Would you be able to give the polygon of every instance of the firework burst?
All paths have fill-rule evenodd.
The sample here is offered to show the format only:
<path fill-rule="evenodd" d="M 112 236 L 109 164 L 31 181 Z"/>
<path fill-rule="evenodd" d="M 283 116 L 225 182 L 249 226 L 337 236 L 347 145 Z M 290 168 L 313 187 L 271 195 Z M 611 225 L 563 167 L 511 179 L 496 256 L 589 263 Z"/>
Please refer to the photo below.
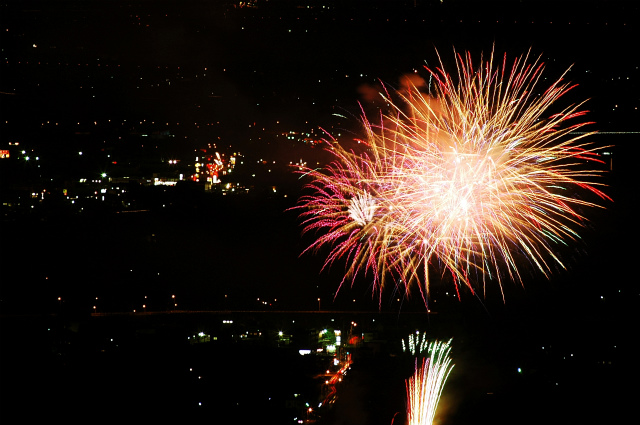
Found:
<path fill-rule="evenodd" d="M 413 376 L 406 380 L 408 425 L 431 425 L 433 422 L 442 391 L 445 383 L 453 367 L 449 355 L 451 347 L 451 340 L 447 342 L 441 342 L 435 341 L 429 344 L 427 351 L 430 357 L 423 359 L 420 368 L 416 360 L 415 372 Z"/>
<path fill-rule="evenodd" d="M 451 274 L 457 290 L 461 283 L 474 291 L 474 283 L 496 280 L 501 288 L 504 278 L 522 282 L 520 271 L 521 264 L 530 264 L 547 276 L 554 264 L 565 267 L 553 247 L 579 238 L 576 230 L 585 224 L 582 207 L 595 207 L 599 204 L 575 196 L 576 189 L 591 192 L 601 199 L 610 199 L 597 188 L 600 171 L 591 169 L 588 163 L 599 162 L 597 148 L 582 139 L 593 133 L 578 130 L 589 123 L 579 119 L 585 114 L 580 103 L 556 110 L 556 101 L 574 87 L 560 78 L 543 90 L 539 89 L 543 66 L 539 59 L 529 63 L 527 54 L 507 64 L 506 54 L 500 61 L 492 54 L 475 69 L 470 54 L 456 56 L 457 73 L 451 76 L 444 68 L 428 69 L 435 84 L 431 95 L 412 84 L 394 94 L 399 100 L 393 102 L 389 94 L 382 95 L 391 108 L 374 124 L 363 112 L 362 120 L 366 135 L 359 151 L 345 149 L 333 139 L 326 142 L 336 159 L 326 168 L 302 170 L 313 180 L 307 185 L 311 193 L 300 198 L 304 232 L 320 231 L 308 251 L 330 246 L 325 268 L 341 258 L 347 264 L 345 279 L 355 279 L 356 275 L 372 273 L 375 290 L 381 290 L 390 279 L 408 293 L 412 283 L 417 283 L 423 298 L 428 299 L 430 269 Z"/>

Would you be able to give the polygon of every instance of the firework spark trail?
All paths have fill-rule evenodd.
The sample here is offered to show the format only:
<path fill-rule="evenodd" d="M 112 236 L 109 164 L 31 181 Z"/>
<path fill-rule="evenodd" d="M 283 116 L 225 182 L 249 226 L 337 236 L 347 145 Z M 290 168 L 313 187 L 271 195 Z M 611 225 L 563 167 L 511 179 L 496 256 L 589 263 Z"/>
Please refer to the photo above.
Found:
<path fill-rule="evenodd" d="M 429 358 L 423 358 L 421 366 L 418 368 L 418 359 L 416 358 L 415 372 L 413 376 L 406 380 L 408 425 L 431 425 L 433 422 L 441 394 L 445 383 L 454 365 L 451 365 L 451 359 L 449 355 L 451 347 L 451 339 L 447 342 L 443 342 L 435 341 L 429 344 L 428 350 Z"/>
<path fill-rule="evenodd" d="M 574 87 L 560 79 L 538 95 L 543 66 L 539 59 L 528 64 L 528 54 L 507 65 L 506 54 L 497 65 L 493 53 L 475 69 L 470 54 L 456 56 L 457 81 L 442 68 L 429 70 L 435 86 L 433 95 L 421 93 L 417 87 L 409 85 L 395 94 L 401 99 L 394 103 L 388 94 L 382 95 L 392 109 L 375 125 L 363 114 L 362 119 L 366 135 L 361 152 L 345 149 L 332 139 L 327 142 L 336 160 L 327 168 L 302 170 L 313 179 L 308 186 L 312 193 L 301 198 L 297 208 L 301 208 L 304 232 L 323 231 L 307 250 L 330 246 L 325 268 L 339 259 L 346 261 L 347 267 L 343 283 L 361 273 L 373 275 L 375 290 L 381 290 L 389 279 L 409 293 L 411 283 L 416 282 L 424 300 L 429 298 L 429 267 L 451 272 L 457 289 L 460 283 L 472 289 L 474 280 L 486 288 L 486 280 L 496 280 L 501 288 L 504 278 L 522 282 L 518 264 L 528 261 L 547 277 L 554 262 L 564 267 L 553 246 L 577 239 L 576 229 L 584 224 L 581 207 L 597 207 L 596 203 L 573 196 L 574 191 L 582 190 L 596 194 L 601 199 L 610 199 L 597 188 L 601 171 L 588 169 L 585 164 L 599 161 L 597 148 L 583 140 L 591 132 L 575 131 L 590 123 L 569 121 L 583 116 L 582 103 L 566 107 L 552 114 L 549 110 L 556 101 Z"/>
<path fill-rule="evenodd" d="M 421 354 L 429 349 L 429 342 L 426 333 L 419 334 L 421 333 L 417 330 L 415 334 L 409 334 L 406 344 L 404 339 L 401 340 L 403 349 L 403 352 L 410 352 L 412 355 Z"/>

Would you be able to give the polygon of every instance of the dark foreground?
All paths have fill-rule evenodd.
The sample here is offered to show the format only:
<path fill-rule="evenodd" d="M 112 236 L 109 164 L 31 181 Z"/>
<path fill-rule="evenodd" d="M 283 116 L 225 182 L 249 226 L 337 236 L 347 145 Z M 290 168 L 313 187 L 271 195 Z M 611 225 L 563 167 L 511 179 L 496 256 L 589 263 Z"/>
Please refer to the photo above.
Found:
<path fill-rule="evenodd" d="M 20 417 L 21 423 L 61 418 L 67 423 L 84 423 L 109 419 L 127 422 L 138 420 L 206 420 L 215 423 L 271 423 L 294 424 L 299 420 L 327 424 L 405 424 L 404 380 L 412 374 L 413 359 L 402 352 L 400 340 L 419 328 L 435 338 L 454 338 L 452 356 L 456 365 L 443 392 L 438 418 L 441 424 L 617 423 L 630 412 L 635 391 L 628 389 L 630 380 L 637 376 L 637 368 L 632 367 L 622 331 L 602 335 L 603 329 L 591 320 L 581 329 L 557 324 L 554 331 L 543 316 L 535 324 L 530 321 L 496 322 L 495 316 L 473 321 L 463 314 L 456 318 L 439 315 L 347 312 L 214 312 L 196 313 L 130 314 L 76 317 L 56 316 L 2 316 L 2 400 L 2 418 Z M 337 388 L 335 402 L 317 408 L 327 391 L 323 375 L 332 363 L 330 356 L 298 354 L 300 348 L 317 348 L 317 331 L 323 328 L 340 329 L 345 339 L 343 349 L 351 351 L 353 365 Z M 349 347 L 346 335 L 364 337 Z M 286 341 L 276 335 L 282 330 L 287 337 Z"/>

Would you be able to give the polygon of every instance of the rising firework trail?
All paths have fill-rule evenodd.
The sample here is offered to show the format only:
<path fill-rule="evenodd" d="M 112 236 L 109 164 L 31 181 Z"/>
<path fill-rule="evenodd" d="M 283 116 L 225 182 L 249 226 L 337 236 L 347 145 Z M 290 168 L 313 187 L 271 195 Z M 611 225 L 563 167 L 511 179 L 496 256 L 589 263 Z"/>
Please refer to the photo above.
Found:
<path fill-rule="evenodd" d="M 403 352 L 408 352 L 415 356 L 416 354 L 419 355 L 429 349 L 429 344 L 426 333 L 419 334 L 421 333 L 417 330 L 414 334 L 410 334 L 407 339 L 406 343 L 404 339 L 401 340 L 402 344 Z"/>
<path fill-rule="evenodd" d="M 586 207 L 596 207 L 609 198 L 599 188 L 601 172 L 589 165 L 600 162 L 598 148 L 583 139 L 593 133 L 584 130 L 582 103 L 558 108 L 556 102 L 575 86 L 560 79 L 541 89 L 543 65 L 539 58 L 530 62 L 527 54 L 508 63 L 506 55 L 500 59 L 492 53 L 475 68 L 469 53 L 456 55 L 456 73 L 452 75 L 442 67 L 428 70 L 432 84 L 432 94 L 424 94 L 413 78 L 407 78 L 401 91 L 381 94 L 390 108 L 375 121 L 362 114 L 365 138 L 359 141 L 360 150 L 345 148 L 334 140 L 326 140 L 335 161 L 323 168 L 301 170 L 311 181 L 298 205 L 304 233 L 317 232 L 315 241 L 306 249 L 313 251 L 329 246 L 324 268 L 339 260 L 347 263 L 343 283 L 362 274 L 373 275 L 374 290 L 381 292 L 387 281 L 408 293 L 415 282 L 426 303 L 429 293 L 430 271 L 451 276 L 460 297 L 459 286 L 486 289 L 487 281 L 496 281 L 501 289 L 504 279 L 522 282 L 521 267 L 528 264 L 548 276 L 555 264 L 565 267 L 556 249 L 579 238 L 577 231 L 586 221 L 582 211 Z"/>
<path fill-rule="evenodd" d="M 419 367 L 417 357 L 416 362 L 415 372 L 413 376 L 406 380 L 407 402 L 407 411 L 408 425 L 432 425 L 439 401 L 444 385 L 453 367 L 449 355 L 451 347 L 451 340 L 447 342 L 441 342 L 435 341 L 429 344 L 427 351 L 429 356 L 428 358 L 423 358 L 421 365 Z"/>

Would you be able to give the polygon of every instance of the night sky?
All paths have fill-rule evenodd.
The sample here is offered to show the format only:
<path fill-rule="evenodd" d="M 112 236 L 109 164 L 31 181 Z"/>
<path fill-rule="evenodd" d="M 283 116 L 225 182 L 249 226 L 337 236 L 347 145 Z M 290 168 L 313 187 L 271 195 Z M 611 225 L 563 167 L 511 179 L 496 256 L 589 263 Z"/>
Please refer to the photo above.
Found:
<path fill-rule="evenodd" d="M 116 313 L 139 310 L 144 299 L 150 311 L 167 311 L 171 294 L 178 298 L 181 310 L 317 310 L 319 297 L 325 310 L 415 313 L 427 310 L 421 297 L 404 298 L 390 289 L 373 295 L 370 275 L 340 285 L 344 263 L 321 272 L 324 252 L 300 255 L 313 238 L 302 234 L 295 206 L 304 184 L 290 164 L 299 161 L 322 164 L 328 157 L 315 142 L 330 135 L 346 145 L 363 136 L 359 116 L 380 106 L 366 94 L 381 87 L 397 88 L 402 75 L 417 73 L 427 79 L 425 67 L 455 66 L 454 51 L 470 51 L 475 59 L 494 51 L 511 59 L 524 54 L 542 58 L 550 82 L 571 67 L 565 78 L 579 85 L 562 99 L 563 105 L 585 100 L 595 144 L 610 147 L 605 192 L 613 198 L 603 209 L 584 212 L 591 220 L 578 241 L 558 250 L 568 268 L 555 270 L 548 279 L 526 266 L 522 284 L 506 281 L 504 300 L 496 283 L 475 294 L 465 289 L 457 301 L 451 280 L 436 281 L 430 306 L 440 316 L 428 324 L 444 337 L 462 335 L 450 394 L 464 395 L 464 402 L 446 396 L 447 418 L 441 424 L 474 423 L 474 408 L 486 419 L 494 408 L 473 394 L 486 388 L 540 395 L 528 404 L 514 396 L 498 423 L 506 423 L 520 414 L 552 423 L 571 423 L 576 416 L 586 423 L 616 422 L 631 410 L 637 380 L 639 371 L 632 360 L 639 321 L 635 313 L 640 300 L 634 263 L 636 140 L 640 134 L 640 61 L 636 49 L 640 23 L 637 4 L 623 1 L 394 1 L 390 0 L 152 1 L 5 1 L 0 4 L 0 150 L 9 150 L 10 158 L 0 159 L 0 253 L 0 315 L 5 379 L 18 382 L 7 365 L 36 344 L 30 341 L 23 351 L 8 347 L 16 336 L 36 317 L 63 316 L 82 321 L 95 312 Z M 94 187 L 77 183 L 83 179 L 151 178 L 160 175 L 192 174 L 196 158 L 215 152 L 239 161 L 230 177 L 221 178 L 247 193 L 205 193 L 203 186 L 189 181 L 170 188 L 128 184 L 119 201 L 82 200 Z M 540 368 L 525 385 L 502 376 L 511 355 Z M 383 401 L 372 395 L 367 405 L 355 398 L 351 409 L 340 404 L 344 417 L 320 423 L 377 423 L 373 413 L 348 422 L 352 412 Z M 560 375 L 579 393 L 564 404 L 544 387 Z M 574 353 L 588 359 L 563 369 L 557 358 Z M 562 412 L 552 418 L 530 410 L 546 403 Z M 558 357 L 541 357 L 538 346 L 552 344 Z M 610 369 L 596 369 L 595 361 L 613 361 Z M 597 406 L 591 416 L 582 410 L 586 406 Z M 41 365 L 50 379 L 60 376 Z M 72 206 L 65 194 L 79 197 Z M 381 413 L 379 424 L 391 422 Z"/>

